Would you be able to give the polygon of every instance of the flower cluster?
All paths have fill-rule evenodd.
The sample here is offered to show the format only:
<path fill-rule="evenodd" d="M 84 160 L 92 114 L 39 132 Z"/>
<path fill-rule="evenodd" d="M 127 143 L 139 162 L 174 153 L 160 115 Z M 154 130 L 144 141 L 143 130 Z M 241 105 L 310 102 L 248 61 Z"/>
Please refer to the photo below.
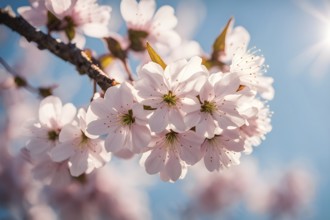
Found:
<path fill-rule="evenodd" d="M 111 8 L 106 6 L 98 6 L 94 0 L 58 1 L 51 0 L 43 1 L 35 0 L 31 6 L 18 9 L 21 15 L 37 26 L 46 25 L 49 31 L 63 31 L 71 42 L 76 38 L 79 31 L 94 37 L 104 37 L 110 53 L 95 59 L 91 56 L 103 69 L 116 58 L 123 64 L 129 76 L 117 84 L 100 93 L 89 105 L 86 112 L 81 108 L 76 115 L 76 108 L 71 104 L 62 105 L 61 99 L 54 96 L 47 97 L 41 102 L 39 110 L 39 120 L 30 125 L 31 137 L 26 147 L 35 166 L 34 173 L 37 178 L 53 182 L 66 181 L 70 175 L 76 177 L 86 174 L 104 165 L 110 158 L 110 154 L 123 158 L 129 158 L 135 155 L 141 155 L 141 161 L 147 173 L 152 174 L 160 173 L 161 179 L 165 181 L 175 181 L 185 176 L 188 167 L 202 160 L 209 172 L 239 164 L 241 153 L 251 153 L 254 146 L 259 145 L 271 128 L 270 120 L 271 112 L 265 102 L 273 98 L 274 92 L 272 85 L 273 79 L 264 75 L 268 67 L 264 63 L 264 59 L 255 48 L 248 51 L 249 33 L 242 27 L 233 28 L 233 19 L 230 20 L 213 44 L 213 50 L 210 56 L 200 50 L 197 54 L 184 54 L 182 59 L 171 58 L 170 51 L 179 46 L 181 39 L 174 29 L 177 23 L 173 7 L 163 6 L 156 11 L 156 3 L 152 0 L 121 0 L 120 10 L 127 27 L 127 37 L 121 37 L 109 31 L 108 26 Z M 137 71 L 136 77 L 132 77 L 128 63 L 129 51 L 144 56 L 149 54 L 152 62 L 143 60 Z M 163 54 L 167 55 L 171 61 L 167 64 L 162 60 Z M 184 44 L 196 47 L 196 42 Z"/>

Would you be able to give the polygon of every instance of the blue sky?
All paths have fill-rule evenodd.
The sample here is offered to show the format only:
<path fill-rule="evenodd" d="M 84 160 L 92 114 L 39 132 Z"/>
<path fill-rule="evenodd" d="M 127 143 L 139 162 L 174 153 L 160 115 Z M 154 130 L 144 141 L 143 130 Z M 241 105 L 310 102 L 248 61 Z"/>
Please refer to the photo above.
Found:
<path fill-rule="evenodd" d="M 330 213 L 328 209 L 330 203 L 330 191 L 328 187 L 330 183 L 330 176 L 328 170 L 330 166 L 330 85 L 330 68 L 320 73 L 311 67 L 311 59 L 298 60 L 299 55 L 307 51 L 307 49 L 321 40 L 325 29 L 322 23 L 299 6 L 302 1 L 285 0 L 273 1 L 251 0 L 221 0 L 219 1 L 204 1 L 206 6 L 206 15 L 202 25 L 198 27 L 196 33 L 193 38 L 199 42 L 205 51 L 209 51 L 214 40 L 230 17 L 234 15 L 236 25 L 244 26 L 249 32 L 251 36 L 250 47 L 255 46 L 261 49 L 267 63 L 270 67 L 267 75 L 274 77 L 275 97 L 269 104 L 274 114 L 272 119 L 273 131 L 267 135 L 267 139 L 253 152 L 253 156 L 259 161 L 259 165 L 265 169 L 276 166 L 283 168 L 298 161 L 312 168 L 317 176 L 318 188 L 314 206 L 315 212 L 315 219 L 330 219 Z M 151 203 L 163 200 L 165 204 L 174 199 L 180 183 L 176 185 L 170 185 L 162 183 L 151 190 Z M 9 60 L 14 59 L 13 51 L 14 43 L 17 37 L 14 33 L 9 35 L 14 37 L 8 42 L 1 44 L 0 56 Z M 314 1 L 310 3 L 319 11 L 324 10 L 324 1 Z M 6 4 L 15 4 L 14 8 L 18 5 L 26 5 L 25 1 L 5 1 L 0 3 L 1 7 Z M 158 5 L 168 4 L 176 6 L 178 1 L 164 1 L 158 1 Z M 59 64 L 56 68 L 73 68 L 56 60 Z M 77 96 L 75 102 L 79 104 L 84 103 Z M 91 41 L 92 45 L 100 47 L 98 43 Z M 119 1 L 107 1 L 117 5 Z M 245 219 L 244 216 L 237 216 L 237 219 Z M 324 47 L 323 50 L 330 50 L 330 47 Z M 82 78 L 82 84 L 88 81 Z M 84 90 L 80 95 L 87 94 Z M 154 213 L 160 211 L 155 208 Z"/>

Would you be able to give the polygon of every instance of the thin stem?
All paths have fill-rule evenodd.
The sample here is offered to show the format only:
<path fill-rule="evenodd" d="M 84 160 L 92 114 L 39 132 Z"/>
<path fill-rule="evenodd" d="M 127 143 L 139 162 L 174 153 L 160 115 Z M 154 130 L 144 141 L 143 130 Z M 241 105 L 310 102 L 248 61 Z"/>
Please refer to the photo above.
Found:
<path fill-rule="evenodd" d="M 123 64 L 127 74 L 128 74 L 128 77 L 130 81 L 133 81 L 132 73 L 129 66 L 128 65 L 127 61 L 125 60 L 123 60 Z"/>
<path fill-rule="evenodd" d="M 86 53 L 78 48 L 72 43 L 66 44 L 57 40 L 46 34 L 38 30 L 21 17 L 15 15 L 11 8 L 6 7 L 8 8 L 0 9 L 0 23 L 5 25 L 26 38 L 30 42 L 35 42 L 40 50 L 44 49 L 48 50 L 65 61 L 67 61 L 76 66 L 76 67 L 80 74 L 84 74 L 87 73 L 90 78 L 95 80 L 97 83 L 104 91 L 115 83 L 115 79 L 110 79 L 101 69 L 90 60 Z"/>

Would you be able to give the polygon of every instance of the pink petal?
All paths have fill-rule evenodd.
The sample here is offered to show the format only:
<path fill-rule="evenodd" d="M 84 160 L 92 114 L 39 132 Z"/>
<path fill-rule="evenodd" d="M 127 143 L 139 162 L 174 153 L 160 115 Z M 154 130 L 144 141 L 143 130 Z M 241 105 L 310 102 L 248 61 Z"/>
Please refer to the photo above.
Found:
<path fill-rule="evenodd" d="M 220 166 L 220 159 L 219 154 L 215 151 L 214 151 L 212 147 L 207 147 L 206 145 L 206 148 L 204 158 L 204 163 L 206 168 L 211 172 L 215 170 L 219 170 Z M 203 144 L 206 144 L 207 146 L 207 141 Z"/>
<path fill-rule="evenodd" d="M 36 27 L 42 26 L 46 24 L 47 21 L 46 10 L 40 7 L 38 8 L 32 8 L 29 6 L 22 6 L 24 7 L 19 7 L 17 10 L 20 15 L 31 24 Z"/>
<path fill-rule="evenodd" d="M 133 150 L 137 151 L 136 152 L 136 153 L 140 153 L 143 148 L 147 147 L 151 139 L 151 135 L 150 131 L 146 126 L 142 126 L 134 124 L 132 127 L 132 138 Z"/>
<path fill-rule="evenodd" d="M 70 158 L 70 161 L 72 164 L 70 168 L 70 172 L 72 176 L 79 176 L 85 172 L 88 168 L 88 164 L 87 160 L 88 156 L 88 151 L 84 150 L 80 151 L 79 151 Z"/>
<path fill-rule="evenodd" d="M 105 119 L 101 119 L 90 122 L 87 126 L 87 127 L 86 131 L 91 134 L 94 135 L 100 135 L 108 133 L 109 129 L 109 125 L 105 123 Z"/>
<path fill-rule="evenodd" d="M 52 160 L 56 162 L 60 162 L 65 160 L 69 158 L 74 152 L 74 147 L 72 142 L 65 142 L 67 143 L 62 143 L 58 145 L 50 151 L 50 156 Z"/>
<path fill-rule="evenodd" d="M 205 138 L 198 136 L 195 132 L 189 131 L 185 133 L 179 135 L 180 138 L 179 143 L 180 141 L 180 145 L 179 149 L 181 159 L 187 163 L 187 164 L 192 165 L 196 163 L 201 159 L 202 153 L 201 149 L 201 145 Z"/>
<path fill-rule="evenodd" d="M 184 122 L 184 121 L 183 117 L 180 111 L 174 108 L 171 108 L 169 112 L 169 123 L 172 124 L 171 128 L 176 131 L 181 132 L 182 132 L 188 129 Z"/>
<path fill-rule="evenodd" d="M 127 133 L 125 128 L 121 127 L 116 130 L 109 133 L 105 141 L 105 148 L 110 152 L 116 152 L 123 148 L 125 144 L 126 136 Z"/>
<path fill-rule="evenodd" d="M 103 116 L 107 115 L 108 111 L 107 107 L 105 106 L 103 98 L 100 98 L 93 100 L 90 105 L 90 109 L 92 113 L 96 115 L 98 117 L 105 117 Z"/>
<path fill-rule="evenodd" d="M 166 161 L 165 169 L 167 174 L 170 179 L 170 180 L 175 181 L 181 176 L 182 168 L 179 157 L 177 155 L 170 151 L 169 154 L 169 158 L 167 162 Z"/>
<path fill-rule="evenodd" d="M 161 171 L 164 167 L 165 162 L 167 153 L 164 149 L 163 147 L 157 147 L 153 149 L 148 157 L 145 162 L 145 168 L 147 173 L 151 174 L 155 174 Z"/>
<path fill-rule="evenodd" d="M 152 114 L 150 118 L 149 123 L 151 130 L 152 131 L 157 133 L 161 132 L 165 130 L 168 124 L 168 108 L 164 107 L 159 107 L 161 108 L 156 109 L 154 113 Z"/>
<path fill-rule="evenodd" d="M 59 141 L 62 142 L 71 141 L 82 136 L 82 133 L 79 127 L 68 124 L 69 125 L 64 126 L 61 131 L 59 135 Z"/>

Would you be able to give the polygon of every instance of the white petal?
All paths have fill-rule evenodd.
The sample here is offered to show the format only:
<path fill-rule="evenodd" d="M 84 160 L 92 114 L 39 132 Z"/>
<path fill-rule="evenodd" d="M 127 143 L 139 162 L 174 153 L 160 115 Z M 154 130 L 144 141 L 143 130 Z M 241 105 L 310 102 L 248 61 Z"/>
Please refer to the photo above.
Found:
<path fill-rule="evenodd" d="M 204 163 L 206 168 L 211 172 L 215 170 L 219 170 L 220 166 L 220 161 L 219 154 L 217 152 L 213 151 L 213 148 L 211 147 L 206 147 L 206 149 L 204 157 Z M 206 144 L 207 144 L 207 142 L 203 143 Z"/>
<path fill-rule="evenodd" d="M 174 15 L 174 9 L 170 6 L 166 5 L 159 8 L 154 17 L 153 23 L 153 27 L 157 29 L 165 30 L 172 29 L 177 25 L 177 19 Z"/>
<path fill-rule="evenodd" d="M 163 147 L 157 147 L 153 149 L 151 153 L 148 157 L 145 162 L 145 168 L 147 173 L 150 174 L 155 174 L 161 171 L 164 167 L 165 162 L 167 153 L 164 149 Z"/>
<path fill-rule="evenodd" d="M 48 127 L 57 126 L 53 124 L 56 124 L 58 117 L 59 116 L 61 112 L 62 104 L 61 100 L 57 97 L 53 96 L 48 96 L 48 97 L 42 100 L 40 104 L 39 113 L 39 120 L 43 125 L 47 125 L 47 127 Z"/>
<path fill-rule="evenodd" d="M 147 126 L 143 126 L 137 125 L 136 124 L 132 126 L 132 137 L 133 149 L 137 152 L 135 153 L 140 153 L 142 148 L 143 148 L 147 147 L 149 142 L 151 139 L 151 135 L 150 131 Z"/>
<path fill-rule="evenodd" d="M 134 155 L 135 154 L 128 149 L 126 148 L 123 149 L 121 149 L 118 151 L 113 153 L 113 155 L 115 155 L 117 157 L 124 159 L 129 159 L 133 157 Z"/>
<path fill-rule="evenodd" d="M 74 151 L 74 147 L 72 142 L 67 142 L 65 143 L 61 143 L 50 151 L 50 156 L 52 160 L 56 162 L 60 162 L 65 160 L 68 159 L 72 155 Z"/>
<path fill-rule="evenodd" d="M 124 20 L 127 22 L 133 22 L 136 17 L 135 16 L 138 10 L 138 4 L 136 0 L 122 0 L 120 6 L 120 10 Z"/>
<path fill-rule="evenodd" d="M 62 188 L 68 186 L 71 180 L 71 178 L 70 174 L 68 170 L 68 165 L 66 161 L 63 162 L 58 163 L 54 163 L 55 165 L 54 170 L 55 168 L 54 173 L 52 177 L 50 185 L 54 187 Z"/>
<path fill-rule="evenodd" d="M 26 146 L 26 147 L 30 152 L 32 158 L 36 158 L 37 159 L 43 155 L 44 155 L 51 149 L 51 145 L 50 141 L 48 141 L 44 139 L 36 138 L 34 138 L 30 140 L 30 141 Z"/>
<path fill-rule="evenodd" d="M 109 112 L 109 110 L 105 103 L 104 99 L 100 98 L 93 100 L 91 104 L 90 105 L 90 109 L 95 115 L 99 117 L 103 117 L 107 115 Z"/>
<path fill-rule="evenodd" d="M 47 9 L 53 13 L 54 15 L 60 19 L 63 19 L 72 8 L 74 5 L 76 1 L 74 0 L 46 0 L 45 4 L 46 4 Z"/>
<path fill-rule="evenodd" d="M 93 135 L 100 135 L 108 133 L 109 129 L 108 124 L 105 123 L 105 120 L 107 119 L 100 119 L 90 122 L 87 126 L 87 132 Z"/>
<path fill-rule="evenodd" d="M 110 31 L 106 24 L 100 23 L 87 23 L 80 27 L 84 33 L 84 34 L 89 36 L 91 37 L 100 38 L 109 36 Z"/>
<path fill-rule="evenodd" d="M 76 177 L 79 176 L 85 172 L 88 168 L 88 161 L 87 163 L 88 155 L 88 151 L 84 150 L 80 151 L 79 151 L 70 158 L 70 161 L 72 164 L 70 168 L 70 171 L 71 175 Z"/>
<path fill-rule="evenodd" d="M 161 132 L 165 130 L 168 124 L 168 108 L 164 107 L 159 107 L 161 108 L 156 109 L 154 113 L 151 116 L 149 122 L 151 130 L 152 131 L 157 133 Z"/>
<path fill-rule="evenodd" d="M 171 128 L 176 131 L 181 132 L 186 131 L 188 129 L 184 122 L 183 117 L 180 111 L 174 108 L 171 108 L 169 112 L 169 123 L 172 125 Z"/>
<path fill-rule="evenodd" d="M 125 128 L 121 127 L 116 130 L 109 133 L 105 141 L 105 148 L 110 152 L 116 152 L 123 148 L 125 144 L 126 136 L 127 133 Z"/>
<path fill-rule="evenodd" d="M 228 73 L 222 77 L 218 76 L 220 74 L 213 74 L 212 77 L 214 88 L 215 95 L 219 97 L 223 97 L 227 95 L 235 94 L 235 93 L 239 87 L 240 83 L 239 79 L 236 74 Z"/>
<path fill-rule="evenodd" d="M 61 131 L 59 135 L 59 141 L 62 142 L 71 141 L 82 136 L 82 135 L 81 131 L 79 127 L 68 124 L 69 125 L 64 126 Z"/>
<path fill-rule="evenodd" d="M 202 153 L 201 149 L 201 145 L 204 140 L 204 137 L 202 137 L 198 136 L 195 132 L 189 131 L 179 135 L 180 139 L 179 138 L 180 146 L 180 155 L 181 159 L 188 163 L 186 164 L 192 165 L 196 163 L 201 159 Z"/>
<path fill-rule="evenodd" d="M 176 181 L 181 175 L 182 169 L 179 157 L 175 154 L 172 152 L 169 153 L 169 158 L 167 162 L 166 161 L 165 169 L 168 176 L 172 181 Z"/>
<path fill-rule="evenodd" d="M 19 7 L 17 10 L 20 15 L 31 24 L 36 27 L 42 26 L 46 24 L 47 20 L 46 14 L 44 10 L 41 8 L 32 8 L 29 6 L 22 6 L 24 7 Z"/>
<path fill-rule="evenodd" d="M 70 103 L 68 103 L 64 105 L 61 111 L 61 114 L 59 120 L 60 126 L 63 126 L 69 123 L 71 123 L 74 118 L 75 118 L 76 112 L 77 111 L 74 105 Z"/>
<path fill-rule="evenodd" d="M 181 105 L 180 106 L 180 111 L 181 109 L 184 113 L 188 113 L 198 111 L 200 110 L 201 106 L 197 98 L 192 96 L 190 97 L 186 97 L 188 96 L 181 98 L 180 101 Z"/>

